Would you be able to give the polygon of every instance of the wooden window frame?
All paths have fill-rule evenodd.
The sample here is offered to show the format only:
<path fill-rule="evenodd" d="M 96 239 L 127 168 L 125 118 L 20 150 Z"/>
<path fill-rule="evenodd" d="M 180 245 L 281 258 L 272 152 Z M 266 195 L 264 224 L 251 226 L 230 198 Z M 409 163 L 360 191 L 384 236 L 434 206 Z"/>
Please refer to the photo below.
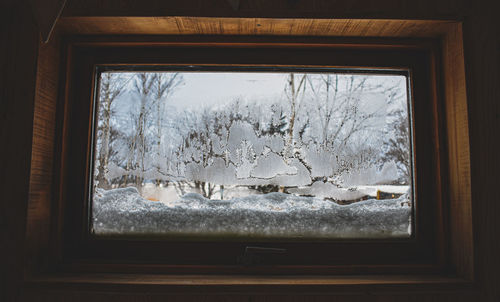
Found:
<path fill-rule="evenodd" d="M 88 36 L 66 39 L 62 44 L 64 63 L 54 68 L 54 72 L 60 71 L 59 86 L 50 88 L 52 93 L 60 96 L 58 106 L 51 97 L 49 114 L 35 110 L 35 126 L 54 132 L 46 140 L 54 142 L 56 147 L 51 150 L 54 177 L 49 186 L 54 198 L 31 198 L 38 207 L 31 208 L 28 224 L 28 252 L 42 252 L 42 259 L 28 261 L 26 279 L 30 282 L 46 282 L 58 274 L 106 273 L 108 277 L 125 272 L 136 274 L 155 273 L 170 274 L 169 280 L 184 280 L 172 278 L 175 274 L 256 274 L 260 275 L 279 274 L 287 276 L 293 274 L 312 275 L 322 274 L 333 283 L 340 284 L 349 279 L 345 274 L 370 275 L 383 273 L 382 283 L 398 283 L 398 275 L 423 276 L 406 279 L 418 282 L 424 280 L 441 283 L 463 283 L 472 281 L 472 264 L 463 257 L 472 257 L 470 207 L 470 177 L 468 173 L 468 158 L 456 160 L 459 152 L 468 151 L 467 127 L 463 128 L 465 109 L 456 110 L 467 100 L 460 93 L 463 72 L 459 66 L 452 67 L 449 63 L 463 62 L 463 57 L 450 57 L 448 51 L 461 51 L 461 45 L 455 45 L 461 38 L 460 27 L 455 24 L 446 29 L 447 35 L 428 39 L 360 39 L 277 37 L 271 39 L 258 37 L 104 37 Z M 417 175 L 417 183 L 432 186 L 432 190 L 417 191 L 417 195 L 439 201 L 433 209 L 422 211 L 434 218 L 416 225 L 424 226 L 428 236 L 431 229 L 437 230 L 435 236 L 416 249 L 417 254 L 396 258 L 383 258 L 380 263 L 369 257 L 356 262 L 354 258 L 370 245 L 379 249 L 374 255 L 383 257 L 385 251 L 402 251 L 410 254 L 415 245 L 403 248 L 394 242 L 336 241 L 335 246 L 343 254 L 354 257 L 328 263 L 289 264 L 248 267 L 225 263 L 221 257 L 216 261 L 169 263 L 159 253 L 150 262 L 141 250 L 165 250 L 165 241 L 138 242 L 114 241 L 96 243 L 87 237 L 82 227 L 86 217 L 81 206 L 85 202 L 87 186 L 91 135 L 91 114 L 95 64 L 144 64 L 173 63 L 157 52 L 163 48 L 184 50 L 215 49 L 220 59 L 211 62 L 195 61 L 200 64 L 274 64 L 281 59 L 277 55 L 270 61 L 252 62 L 221 62 L 220 55 L 228 50 L 260 50 L 270 52 L 277 49 L 287 49 L 302 53 L 309 51 L 342 51 L 346 61 L 328 66 L 346 66 L 346 62 L 355 58 L 362 67 L 369 67 L 371 62 L 376 62 L 375 67 L 397 68 L 397 53 L 407 53 L 413 57 L 424 56 L 426 62 L 416 61 L 410 68 L 420 76 L 411 78 L 420 82 L 413 92 L 429 98 L 425 106 L 415 108 L 416 138 Z M 33 239 L 36 226 L 42 224 L 40 217 L 51 222 L 39 242 Z M 52 65 L 61 48 L 58 40 L 53 47 L 41 52 L 51 58 Z M 198 245 L 191 243 L 176 243 L 185 245 L 185 259 L 196 256 Z M 235 255 L 249 244 L 223 246 Z M 37 99 L 44 101 L 40 85 L 42 73 L 39 67 L 37 86 Z M 432 116 L 428 123 L 429 127 L 423 132 L 425 112 Z M 364 65 L 359 63 L 360 56 L 351 56 L 352 52 L 366 55 Z M 429 136 L 434 140 L 433 148 L 423 147 Z M 37 124 L 37 118 L 48 119 L 50 126 Z M 36 169 L 32 166 L 32 184 L 36 184 Z M 221 278 L 213 283 L 230 284 L 229 279 Z M 451 68 L 458 68 L 458 77 L 449 73 Z M 394 62 L 380 66 L 384 57 Z M 467 232 L 461 235 L 452 234 L 459 229 Z M 76 170 L 81 177 L 68 177 Z M 34 151 L 40 146 L 34 137 Z M 460 278 L 442 279 L 450 274 Z M 469 189 L 458 187 L 465 182 Z M 350 61 L 349 67 L 357 66 L 354 61 Z M 115 257 L 119 251 L 125 258 Z M 426 255 L 425 249 L 430 249 L 432 253 Z M 39 214 L 44 206 L 47 212 Z M 417 202 L 417 212 L 422 203 Z M 127 256 L 127 246 L 132 248 Z M 277 282 L 286 285 L 287 280 Z M 149 53 L 149 58 L 140 56 Z M 39 59 L 39 66 L 45 62 Z"/>

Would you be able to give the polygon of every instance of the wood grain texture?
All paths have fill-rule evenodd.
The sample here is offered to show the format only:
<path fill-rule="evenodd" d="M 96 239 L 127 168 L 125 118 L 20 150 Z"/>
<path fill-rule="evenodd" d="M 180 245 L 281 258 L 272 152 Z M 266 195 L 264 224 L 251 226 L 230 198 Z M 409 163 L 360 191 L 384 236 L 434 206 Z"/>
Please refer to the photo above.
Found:
<path fill-rule="evenodd" d="M 452 21 L 398 20 L 381 19 L 377 20 L 351 19 L 275 19 L 253 18 L 223 18 L 201 17 L 77 17 L 62 17 L 57 25 L 63 33 L 79 34 L 134 35 L 146 34 L 151 35 L 267 35 L 290 36 L 326 36 L 349 37 L 426 37 L 443 35 Z"/>
<path fill-rule="evenodd" d="M 305 275 L 300 277 L 286 275 L 282 276 L 272 276 L 248 275 L 235 277 L 234 275 L 171 275 L 141 274 L 137 275 L 131 274 L 108 274 L 104 273 L 96 274 L 62 274 L 46 275 L 48 276 L 41 275 L 33 279 L 32 285 L 36 286 L 38 281 L 47 284 L 51 283 L 57 285 L 57 282 L 63 282 L 67 284 L 76 284 L 80 283 L 93 284 L 109 284 L 107 283 L 126 285 L 150 285 L 154 284 L 195 286 L 206 285 L 314 285 L 353 285 L 368 284 L 372 285 L 389 284 L 418 284 L 422 283 L 433 284 L 443 284 L 447 283 L 466 284 L 467 281 L 459 278 L 438 276 L 429 277 L 424 275 L 419 276 L 399 275 L 376 275 L 358 276 L 356 275 L 340 276 Z"/>
<path fill-rule="evenodd" d="M 449 166 L 449 203 L 451 231 L 449 235 L 451 247 L 452 263 L 459 274 L 471 280 L 475 277 L 473 268 L 474 254 L 472 228 L 472 207 L 470 173 L 470 162 L 468 117 L 463 46 L 461 24 L 450 28 L 443 41 L 442 45 L 443 69 L 445 93 L 445 108 L 447 128 L 447 141 Z"/>
<path fill-rule="evenodd" d="M 56 117 L 59 86 L 58 84 L 60 63 L 60 46 L 58 34 L 49 44 L 40 43 L 38 56 L 33 124 L 33 147 L 31 155 L 31 167 L 27 226 L 26 237 L 26 274 L 32 274 L 37 271 L 48 269 L 48 257 L 43 256 L 50 253 L 49 249 L 51 221 L 51 211 L 53 204 L 54 152 L 56 137 Z"/>
<path fill-rule="evenodd" d="M 91 145 L 89 140 L 91 112 L 93 64 L 122 64 L 126 66 L 145 63 L 162 64 L 219 64 L 242 63 L 296 65 L 307 64 L 321 66 L 338 64 L 338 66 L 368 66 L 383 67 L 406 66 L 410 68 L 418 81 L 414 81 L 413 90 L 418 101 L 416 119 L 420 125 L 428 125 L 429 109 L 436 100 L 429 97 L 427 79 L 430 73 L 428 67 L 427 44 L 404 50 L 399 46 L 387 45 L 382 52 L 379 48 L 358 50 L 332 43 L 330 39 L 319 39 L 328 49 L 315 50 L 294 47 L 303 41 L 297 38 L 292 40 L 292 46 L 283 45 L 279 48 L 260 48 L 257 41 L 253 48 L 235 48 L 226 37 L 220 37 L 207 46 L 203 44 L 196 38 L 190 38 L 201 45 L 179 48 L 173 47 L 168 41 L 161 47 L 148 48 L 148 42 L 143 42 L 144 47 L 122 44 L 113 48 L 103 47 L 100 41 L 94 45 L 88 41 L 83 48 L 77 39 L 73 48 L 72 68 L 68 74 L 72 76 L 64 103 L 69 109 L 64 118 L 67 123 L 63 128 L 68 131 L 61 143 L 66 152 L 61 154 L 61 165 L 67 172 L 67 178 L 63 177 L 60 185 L 63 197 L 60 203 L 66 210 L 64 214 L 64 228 L 66 236 L 62 240 L 66 261 L 64 266 L 68 271 L 146 273 L 251 274 L 315 274 L 392 273 L 396 272 L 413 274 L 438 270 L 440 264 L 434 259 L 438 246 L 434 242 L 434 232 L 441 229 L 440 223 L 433 220 L 436 204 L 440 203 L 435 193 L 434 167 L 428 163 L 438 162 L 433 155 L 434 146 L 427 144 L 428 138 L 433 136 L 432 127 L 421 127 L 415 133 L 420 161 L 417 160 L 418 180 L 421 185 L 418 189 L 419 198 L 437 201 L 433 203 L 418 203 L 417 210 L 420 214 L 416 231 L 419 235 L 415 240 L 384 242 L 377 241 L 367 242 L 358 241 L 312 242 L 306 244 L 282 240 L 274 243 L 289 251 L 286 255 L 268 262 L 266 266 L 252 267 L 242 267 L 237 264 L 237 257 L 246 246 L 245 242 L 237 241 L 209 242 L 174 240 L 135 240 L 131 238 L 127 241 L 86 238 L 77 234 L 87 234 L 88 228 L 83 212 L 88 214 L 86 197 L 89 166 L 86 162 Z M 372 253 L 365 253 L 365 249 L 370 249 Z M 216 43 L 225 43 L 222 47 Z"/>
<path fill-rule="evenodd" d="M 167 293 L 172 292 L 194 291 L 199 292 L 217 292 L 221 290 L 236 293 L 247 293 L 252 291 L 257 293 L 310 292 L 330 292 L 354 293 L 360 291 L 385 292 L 383 291 L 400 292 L 410 290 L 433 291 L 448 291 L 457 290 L 470 291 L 472 285 L 463 279 L 450 277 L 423 275 L 419 276 L 407 275 L 362 275 L 336 276 L 304 275 L 299 278 L 293 275 L 275 276 L 250 275 L 246 276 L 222 275 L 163 275 L 141 274 L 137 275 L 131 274 L 71 274 L 67 274 L 40 276 L 35 278 L 28 282 L 25 286 L 36 288 L 47 288 L 70 287 L 74 289 L 85 288 L 97 290 L 108 289 L 112 287 L 114 291 L 142 291 Z"/>

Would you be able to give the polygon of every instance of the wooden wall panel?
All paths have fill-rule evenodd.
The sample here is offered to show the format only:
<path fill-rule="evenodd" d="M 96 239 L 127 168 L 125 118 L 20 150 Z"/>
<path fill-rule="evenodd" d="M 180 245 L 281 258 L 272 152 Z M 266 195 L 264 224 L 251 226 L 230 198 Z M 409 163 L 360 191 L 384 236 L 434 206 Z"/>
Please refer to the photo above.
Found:
<path fill-rule="evenodd" d="M 450 240 L 452 255 L 452 262 L 459 275 L 464 276 L 469 279 L 473 279 L 473 258 L 474 252 L 472 242 L 472 224 L 470 169 L 470 157 L 467 100 L 465 76 L 464 71 L 462 31 L 461 26 L 451 27 L 443 42 L 442 49 L 443 64 L 445 67 L 443 71 L 445 91 L 444 90 L 448 137 L 446 138 L 450 163 L 455 163 L 451 168 L 451 172 L 448 180 L 451 188 L 449 192 L 450 206 L 450 218 L 451 229 Z M 464 237 L 471 238 L 467 241 L 459 240 Z M 462 177 L 466 174 L 470 177 Z"/>
<path fill-rule="evenodd" d="M 31 176 L 30 180 L 28 214 L 26 237 L 26 260 L 32 263 L 25 263 L 26 275 L 49 266 L 46 259 L 41 257 L 48 254 L 50 237 L 53 182 L 54 152 L 56 136 L 55 125 L 59 87 L 58 82 L 58 76 L 60 65 L 60 50 L 59 35 L 55 36 L 48 44 L 40 42 L 37 69 L 33 126 L 33 147 L 31 157 Z"/>
<path fill-rule="evenodd" d="M 500 20 L 495 9 L 485 3 L 477 3 L 466 19 L 463 26 L 465 63 L 469 118 L 472 194 L 472 213 L 474 220 L 474 241 L 476 269 L 475 275 L 479 286 L 482 290 L 483 296 L 477 301 L 500 301 L 500 239 L 500 197 L 498 193 L 500 186 L 500 159 L 499 155 L 500 145 L 500 74 Z"/>
<path fill-rule="evenodd" d="M 25 225 L 28 199 L 30 160 L 31 156 L 33 108 L 37 50 L 39 35 L 30 12 L 30 8 L 24 1 L 6 0 L 0 2 L 0 155 L 0 286 L 0 301 L 13 301 L 17 295 L 22 281 Z"/>
<path fill-rule="evenodd" d="M 353 0 L 345 1 L 323 0 L 240 0 L 238 9 L 233 9 L 228 0 L 191 0 L 175 1 L 153 0 L 130 1 L 118 0 L 69 0 L 63 15 L 68 16 L 187 16 L 214 17 L 236 17 L 247 18 L 251 17 L 274 18 L 319 18 L 324 19 L 341 18 L 410 19 L 453 19 L 467 11 L 471 1 L 463 0 L 441 0 L 437 1 L 429 0 L 410 1 L 392 0 Z"/>
<path fill-rule="evenodd" d="M 362 37 L 423 37 L 444 35 L 451 21 L 399 20 L 325 19 L 273 19 L 253 18 L 175 17 L 157 17 L 153 18 L 143 17 L 62 17 L 57 25 L 61 31 L 76 34 L 124 34 L 181 35 L 271 35 L 294 36 L 332 36 L 347 37 L 351 36 Z"/>
<path fill-rule="evenodd" d="M 54 27 L 62 11 L 65 4 L 66 0 L 30 0 L 32 8 L 33 14 L 37 22 L 41 37 L 44 42 L 47 42 Z"/>

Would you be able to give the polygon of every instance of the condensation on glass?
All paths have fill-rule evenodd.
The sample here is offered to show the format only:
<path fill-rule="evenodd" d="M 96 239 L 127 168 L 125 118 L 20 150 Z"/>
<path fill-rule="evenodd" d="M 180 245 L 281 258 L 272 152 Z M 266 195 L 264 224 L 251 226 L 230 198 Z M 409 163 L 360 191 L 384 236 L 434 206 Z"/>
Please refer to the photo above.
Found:
<path fill-rule="evenodd" d="M 412 232 L 412 161 L 409 117 L 408 78 L 402 73 L 373 72 L 363 74 L 346 71 L 241 71 L 171 71 L 159 72 L 103 71 L 99 73 L 95 111 L 94 142 L 91 205 L 91 232 L 97 235 L 155 234 L 179 238 L 194 236 L 233 238 L 409 238 Z"/>

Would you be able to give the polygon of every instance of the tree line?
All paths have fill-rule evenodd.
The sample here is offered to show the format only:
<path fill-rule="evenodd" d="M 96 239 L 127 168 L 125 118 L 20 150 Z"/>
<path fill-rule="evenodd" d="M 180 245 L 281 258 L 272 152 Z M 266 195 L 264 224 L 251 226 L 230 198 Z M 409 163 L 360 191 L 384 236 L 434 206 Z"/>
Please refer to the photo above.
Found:
<path fill-rule="evenodd" d="M 126 73 L 106 72 L 101 74 L 99 89 L 98 120 L 96 145 L 95 183 L 98 187 L 125 186 L 132 184 L 140 188 L 146 181 L 161 186 L 175 186 L 181 196 L 190 185 L 209 198 L 214 194 L 216 186 L 233 185 L 251 186 L 263 192 L 276 191 L 285 192 L 287 187 L 306 186 L 318 181 L 329 182 L 339 186 L 344 185 L 346 173 L 361 172 L 374 167 L 381 167 L 388 162 L 394 162 L 398 168 L 397 182 L 408 183 L 410 174 L 408 113 L 406 107 L 406 92 L 398 81 L 383 81 L 375 76 L 338 74 L 308 74 L 290 73 L 283 77 L 283 97 L 258 102 L 238 97 L 224 105 L 182 110 L 169 105 L 177 90 L 183 86 L 183 73 L 150 72 Z"/>

